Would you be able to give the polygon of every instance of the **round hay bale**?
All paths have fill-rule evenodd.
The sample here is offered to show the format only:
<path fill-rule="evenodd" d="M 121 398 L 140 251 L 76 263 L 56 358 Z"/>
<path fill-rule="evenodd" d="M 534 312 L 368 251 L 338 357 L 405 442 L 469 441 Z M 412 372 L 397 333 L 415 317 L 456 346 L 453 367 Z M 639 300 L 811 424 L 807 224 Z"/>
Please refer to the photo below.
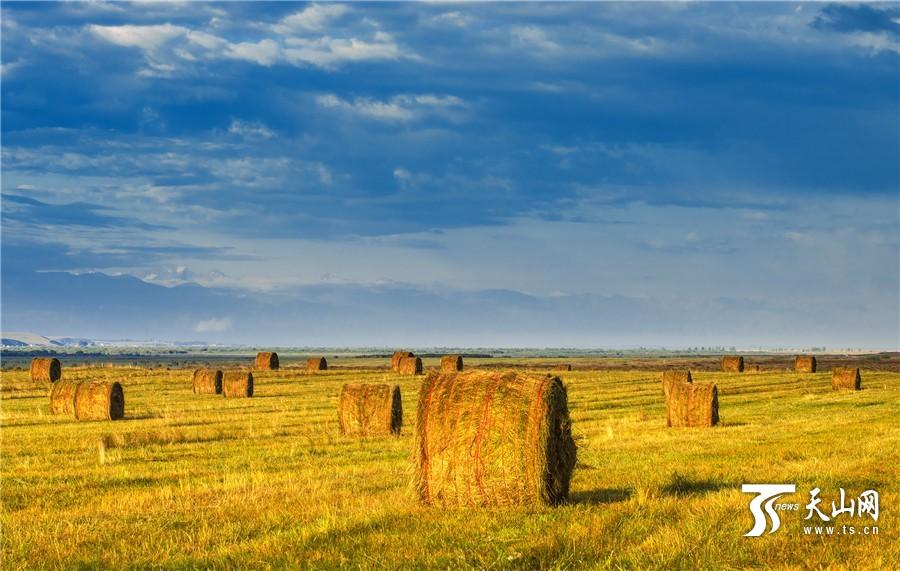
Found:
<path fill-rule="evenodd" d="M 576 445 L 572 437 L 565 386 L 558 377 L 532 376 L 512 371 L 490 372 L 478 370 L 452 374 L 431 372 L 422 383 L 419 395 L 414 441 L 414 487 L 422 504 L 447 507 L 466 506 L 492 506 L 526 504 L 559 504 L 567 499 L 571 475 L 576 462 Z"/>
<path fill-rule="evenodd" d="M 666 400 L 667 410 L 667 426 L 672 427 L 707 427 L 717 425 L 719 421 L 718 410 L 717 386 L 713 384 L 674 382 L 669 387 L 669 393 Z"/>
<path fill-rule="evenodd" d="M 573 370 L 573 368 L 571 364 L 559 364 L 561 365 L 557 365 L 552 369 L 555 371 L 561 371 L 568 372 Z"/>
<path fill-rule="evenodd" d="M 671 386 L 675 383 L 692 383 L 692 377 L 689 370 L 667 370 L 662 373 L 662 377 L 663 393 L 667 399 L 671 391 Z"/>
<path fill-rule="evenodd" d="M 859 368 L 834 368 L 832 372 L 832 386 L 833 390 L 850 390 L 857 391 L 861 390 L 861 378 Z"/>
<path fill-rule="evenodd" d="M 215 369 L 195 369 L 193 376 L 193 394 L 222 394 L 223 371 Z"/>
<path fill-rule="evenodd" d="M 279 359 L 277 353 L 273 352 L 259 352 L 256 357 L 255 362 L 255 368 L 259 370 L 279 370 Z"/>
<path fill-rule="evenodd" d="M 744 358 L 741 356 L 723 356 L 721 362 L 722 370 L 726 372 L 743 372 L 744 368 Z"/>
<path fill-rule="evenodd" d="M 311 358 L 307 360 L 306 369 L 308 372 L 323 371 L 328 369 L 326 357 L 317 357 L 315 358 Z"/>
<path fill-rule="evenodd" d="M 61 380 L 53 384 L 50 394 L 50 409 L 52 414 L 63 414 L 75 416 L 75 398 L 80 382 L 71 380 Z"/>
<path fill-rule="evenodd" d="M 443 356 L 441 359 L 441 372 L 458 372 L 463 370 L 463 360 L 461 356 L 457 354 Z"/>
<path fill-rule="evenodd" d="M 795 356 L 794 371 L 802 373 L 815 373 L 817 368 L 816 356 L 802 356 Z"/>
<path fill-rule="evenodd" d="M 341 434 L 355 436 L 370 436 L 399 435 L 402 427 L 402 403 L 399 385 L 379 384 L 344 384 L 341 391 L 338 406 L 338 416 Z"/>
<path fill-rule="evenodd" d="M 754 373 L 758 373 L 761 370 L 759 365 L 753 365 L 745 363 L 743 372 L 746 373 L 750 372 Z"/>
<path fill-rule="evenodd" d="M 225 398 L 245 398 L 252 397 L 254 393 L 254 379 L 251 372 L 243 371 L 229 371 L 224 373 L 222 383 L 222 393 Z"/>
<path fill-rule="evenodd" d="M 123 390 L 119 382 L 91 381 L 85 381 L 80 384 L 75 397 L 75 415 L 78 420 L 115 420 L 123 418 L 125 404 Z"/>
<path fill-rule="evenodd" d="M 415 357 L 414 353 L 407 351 L 395 351 L 391 358 L 391 366 L 392 370 L 397 371 L 399 370 L 399 363 L 402 358 L 409 357 Z"/>
<path fill-rule="evenodd" d="M 405 375 L 421 375 L 423 372 L 423 367 L 421 358 L 413 356 L 411 357 L 405 357 L 401 358 L 398 367 L 398 373 Z"/>
<path fill-rule="evenodd" d="M 60 380 L 61 376 L 61 364 L 58 358 L 45 358 L 37 357 L 32 359 L 30 369 L 30 374 L 32 381 L 46 385 L 52 384 Z"/>

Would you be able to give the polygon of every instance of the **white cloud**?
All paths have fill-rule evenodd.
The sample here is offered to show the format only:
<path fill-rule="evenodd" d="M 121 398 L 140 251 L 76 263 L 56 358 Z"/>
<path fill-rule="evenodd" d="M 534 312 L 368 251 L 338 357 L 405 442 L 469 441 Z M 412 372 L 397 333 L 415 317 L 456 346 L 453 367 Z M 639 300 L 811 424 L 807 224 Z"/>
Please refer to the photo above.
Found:
<path fill-rule="evenodd" d="M 546 33 L 541 28 L 534 26 L 516 26 L 510 29 L 513 39 L 522 44 L 537 48 L 543 51 L 559 51 L 560 45 L 550 39 Z"/>
<path fill-rule="evenodd" d="M 343 15 L 349 11 L 348 7 L 341 4 L 313 4 L 301 11 L 285 17 L 277 24 L 272 28 L 280 34 L 289 35 L 298 31 L 315 31 L 323 29 L 328 22 Z"/>
<path fill-rule="evenodd" d="M 231 123 L 228 131 L 229 133 L 238 135 L 246 139 L 251 140 L 272 139 L 276 134 L 264 125 L 257 122 L 245 122 L 235 119 Z"/>
<path fill-rule="evenodd" d="M 194 328 L 194 331 L 198 333 L 219 333 L 229 331 L 232 327 L 232 320 L 226 317 L 224 318 L 214 318 L 206 320 L 202 320 L 197 323 Z"/>
<path fill-rule="evenodd" d="M 229 44 L 226 53 L 227 57 L 249 61 L 268 67 L 275 63 L 281 58 L 282 54 L 281 46 L 273 40 L 269 39 L 265 39 L 255 43 L 251 42 L 243 42 L 236 44 Z"/>
<path fill-rule="evenodd" d="M 94 25 L 88 26 L 91 32 L 104 40 L 121 46 L 136 47 L 149 51 L 155 50 L 164 44 L 176 38 L 187 34 L 189 30 L 183 27 L 168 24 L 160 25 L 132 25 L 110 26 Z"/>
<path fill-rule="evenodd" d="M 462 13 L 458 11 L 449 11 L 433 16 L 428 19 L 428 23 L 435 25 L 448 25 L 463 28 L 468 26 L 472 23 L 472 18 L 470 15 Z"/>
<path fill-rule="evenodd" d="M 427 94 L 403 94 L 395 96 L 387 101 L 380 101 L 367 98 L 357 98 L 352 100 L 345 100 L 334 94 L 324 94 L 316 97 L 316 103 L 321 107 L 332 109 L 384 122 L 405 122 L 420 118 L 426 115 L 442 115 L 452 119 L 458 118 L 459 113 L 466 109 L 465 102 L 456 96 Z"/>
<path fill-rule="evenodd" d="M 411 177 L 411 173 L 406 169 L 398 167 L 393 172 L 393 176 L 397 179 L 401 181 L 408 181 Z"/>
<path fill-rule="evenodd" d="M 285 60 L 296 65 L 301 64 L 311 64 L 319 67 L 330 68 L 342 63 L 375 60 L 395 60 L 401 58 L 401 51 L 389 34 L 380 31 L 375 33 L 371 41 L 355 38 L 340 38 L 324 37 L 311 39 L 305 38 L 289 38 L 285 40 L 284 56 Z"/>

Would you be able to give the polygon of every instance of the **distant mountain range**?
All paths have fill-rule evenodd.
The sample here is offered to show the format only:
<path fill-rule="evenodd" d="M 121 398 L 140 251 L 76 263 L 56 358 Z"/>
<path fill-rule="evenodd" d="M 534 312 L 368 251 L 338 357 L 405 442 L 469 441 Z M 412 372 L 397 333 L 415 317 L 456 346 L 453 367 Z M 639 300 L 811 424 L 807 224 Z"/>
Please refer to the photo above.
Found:
<path fill-rule="evenodd" d="M 7 348 L 18 347 L 147 347 L 170 346 L 208 346 L 205 341 L 178 341 L 174 342 L 158 341 L 142 341 L 129 339 L 113 340 L 100 340 L 87 338 L 65 337 L 50 337 L 28 332 L 4 332 L 0 338 L 0 345 Z"/>

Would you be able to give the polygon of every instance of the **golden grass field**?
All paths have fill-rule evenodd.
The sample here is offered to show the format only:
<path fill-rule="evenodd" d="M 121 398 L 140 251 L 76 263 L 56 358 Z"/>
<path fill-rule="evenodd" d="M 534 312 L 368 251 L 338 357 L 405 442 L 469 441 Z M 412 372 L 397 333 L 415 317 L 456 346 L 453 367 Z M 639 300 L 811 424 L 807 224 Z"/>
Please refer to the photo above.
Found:
<path fill-rule="evenodd" d="M 123 383 L 127 417 L 117 422 L 83 422 L 49 415 L 47 389 L 33 387 L 26 371 L 6 371 L 2 377 L 2 568 L 6 570 L 51 568 L 422 568 L 687 569 L 794 568 L 899 569 L 900 553 L 900 372 L 862 370 L 864 391 L 833 393 L 828 372 L 694 373 L 695 382 L 718 382 L 721 425 L 710 429 L 667 429 L 659 371 L 583 370 L 561 373 L 569 391 L 569 406 L 579 450 L 569 503 L 561 507 L 443 510 L 418 506 L 410 488 L 411 431 L 420 377 L 399 377 L 374 358 L 357 370 L 333 370 L 309 375 L 301 367 L 256 373 L 256 395 L 250 399 L 227 400 L 217 395 L 193 396 L 190 369 L 76 368 L 63 364 L 63 378 L 105 378 Z M 339 435 L 336 406 L 343 382 L 398 382 L 403 390 L 404 424 L 401 437 L 359 440 Z M 801 529 L 809 490 L 816 486 L 828 507 L 843 486 L 852 498 L 870 487 L 880 493 L 879 535 L 805 536 Z M 781 531 L 757 539 L 743 536 L 753 525 L 742 483 L 796 483 L 801 511 L 784 514 Z M 525 369 L 540 362 L 520 359 L 510 364 Z M 108 443 L 103 463 L 97 446 L 100 438 Z M 438 366 L 438 359 L 425 359 L 426 368 Z"/>

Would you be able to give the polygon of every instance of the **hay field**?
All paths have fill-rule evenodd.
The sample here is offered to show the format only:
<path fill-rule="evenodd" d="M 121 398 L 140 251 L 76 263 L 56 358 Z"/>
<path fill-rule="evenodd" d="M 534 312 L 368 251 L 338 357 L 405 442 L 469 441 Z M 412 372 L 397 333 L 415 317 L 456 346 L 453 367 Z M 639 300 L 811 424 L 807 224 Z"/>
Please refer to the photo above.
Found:
<path fill-rule="evenodd" d="M 302 366 L 255 372 L 254 398 L 232 400 L 213 395 L 192 395 L 191 369 L 72 368 L 63 363 L 63 378 L 120 380 L 125 390 L 126 419 L 113 422 L 82 422 L 50 415 L 46 389 L 35 387 L 26 371 L 6 371 L 2 377 L 2 562 L 4 570 L 46 568 L 422 568 L 730 568 L 759 567 L 900 569 L 900 372 L 862 370 L 863 392 L 832 392 L 830 368 L 814 374 L 694 372 L 694 381 L 718 383 L 721 426 L 709 429 L 667 429 L 660 374 L 649 370 L 581 370 L 578 359 L 570 359 L 576 371 L 560 373 L 567 385 L 574 434 L 580 448 L 568 506 L 446 510 L 418 506 L 409 483 L 412 434 L 419 377 L 398 376 L 376 360 L 381 369 L 337 369 L 307 374 Z M 357 439 L 340 435 L 336 410 L 341 387 L 344 382 L 398 383 L 402 390 L 404 425 L 400 438 Z M 842 485 L 853 496 L 871 487 L 880 494 L 879 536 L 804 536 L 800 530 L 809 488 L 819 487 L 828 506 Z M 801 513 L 785 514 L 781 531 L 761 538 L 743 538 L 753 523 L 741 483 L 797 483 Z M 439 359 L 424 359 L 426 368 L 439 367 Z M 518 361 L 519 367 L 538 366 L 539 362 Z M 97 445 L 104 440 L 103 463 Z"/>

